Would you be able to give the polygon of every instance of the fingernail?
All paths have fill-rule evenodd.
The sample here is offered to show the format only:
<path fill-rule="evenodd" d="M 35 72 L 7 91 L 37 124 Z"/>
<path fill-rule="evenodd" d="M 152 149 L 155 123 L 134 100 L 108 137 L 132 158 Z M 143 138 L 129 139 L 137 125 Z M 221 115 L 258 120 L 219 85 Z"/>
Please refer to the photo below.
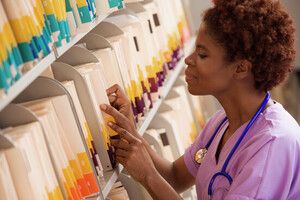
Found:
<path fill-rule="evenodd" d="M 114 125 L 110 122 L 108 122 L 109 127 L 110 126 L 112 126 Z"/>
<path fill-rule="evenodd" d="M 100 107 L 102 110 L 106 110 L 107 106 L 105 104 L 101 104 Z"/>

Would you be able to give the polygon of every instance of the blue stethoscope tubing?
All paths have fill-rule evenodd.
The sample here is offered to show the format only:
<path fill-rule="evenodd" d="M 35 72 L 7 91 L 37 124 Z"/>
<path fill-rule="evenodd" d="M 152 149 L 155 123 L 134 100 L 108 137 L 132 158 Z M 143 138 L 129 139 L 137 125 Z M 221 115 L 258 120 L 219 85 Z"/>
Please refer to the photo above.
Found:
<path fill-rule="evenodd" d="M 211 197 L 212 195 L 212 187 L 214 182 L 218 176 L 223 176 L 229 181 L 230 185 L 232 184 L 233 180 L 231 176 L 226 172 L 226 169 L 233 155 L 251 127 L 254 123 L 262 111 L 263 111 L 267 104 L 270 98 L 270 92 L 267 92 L 266 96 L 265 96 L 264 100 L 259 108 L 255 114 L 247 125 L 242 134 L 237 141 L 227 157 L 222 167 L 221 171 L 214 174 L 211 179 L 208 188 L 208 196 Z M 205 148 L 208 149 L 212 142 L 222 126 L 227 120 L 227 117 L 225 117 L 217 128 L 207 144 Z"/>

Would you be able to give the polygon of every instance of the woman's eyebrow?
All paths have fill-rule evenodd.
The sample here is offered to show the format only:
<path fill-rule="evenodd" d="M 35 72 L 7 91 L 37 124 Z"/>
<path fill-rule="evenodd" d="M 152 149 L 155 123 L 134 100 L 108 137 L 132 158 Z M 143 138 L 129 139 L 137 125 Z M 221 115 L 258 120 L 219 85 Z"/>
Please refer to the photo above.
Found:
<path fill-rule="evenodd" d="M 207 49 L 204 45 L 200 44 L 196 44 L 196 48 L 198 49 L 202 49 L 207 50 Z"/>

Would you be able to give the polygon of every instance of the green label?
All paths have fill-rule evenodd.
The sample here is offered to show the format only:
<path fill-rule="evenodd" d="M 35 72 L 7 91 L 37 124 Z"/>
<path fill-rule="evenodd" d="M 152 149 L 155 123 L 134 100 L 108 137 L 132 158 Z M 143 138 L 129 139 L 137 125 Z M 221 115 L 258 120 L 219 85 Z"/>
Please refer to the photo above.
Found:
<path fill-rule="evenodd" d="M 52 15 L 47 15 L 47 18 L 49 22 L 51 32 L 53 33 L 59 31 L 59 26 L 56 18 L 54 14 L 50 14 Z"/>
<path fill-rule="evenodd" d="M 89 11 L 88 7 L 87 6 L 81 7 L 80 8 L 77 6 L 80 17 L 82 23 L 87 23 L 92 21 Z"/>

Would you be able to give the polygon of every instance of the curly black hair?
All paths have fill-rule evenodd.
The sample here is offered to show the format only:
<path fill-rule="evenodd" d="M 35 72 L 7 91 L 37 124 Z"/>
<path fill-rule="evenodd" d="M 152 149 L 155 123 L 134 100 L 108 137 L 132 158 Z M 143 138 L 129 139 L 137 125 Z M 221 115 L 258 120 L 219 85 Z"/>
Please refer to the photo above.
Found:
<path fill-rule="evenodd" d="M 254 76 L 255 84 L 255 88 L 262 91 L 268 91 L 283 81 L 292 69 L 295 58 L 295 29 L 291 18 L 279 1 L 275 0 L 219 0 L 215 2 L 215 6 L 207 10 L 204 14 L 203 20 L 207 28 L 208 33 L 225 49 L 226 55 L 226 60 L 231 61 L 238 59 L 246 59 L 252 63 L 252 72 Z"/>

